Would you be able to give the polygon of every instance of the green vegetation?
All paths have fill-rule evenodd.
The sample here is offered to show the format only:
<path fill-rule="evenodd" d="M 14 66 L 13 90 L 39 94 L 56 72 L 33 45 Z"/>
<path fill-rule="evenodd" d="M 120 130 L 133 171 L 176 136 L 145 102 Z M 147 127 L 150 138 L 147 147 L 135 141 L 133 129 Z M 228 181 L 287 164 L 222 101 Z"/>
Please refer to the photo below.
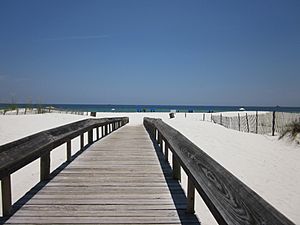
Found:
<path fill-rule="evenodd" d="M 294 121 L 296 122 L 291 122 L 293 123 L 288 124 L 281 134 L 279 138 L 280 139 L 282 139 L 284 137 L 288 137 L 290 140 L 295 141 L 299 144 L 299 139 L 298 139 L 300 135 L 300 121 Z"/>

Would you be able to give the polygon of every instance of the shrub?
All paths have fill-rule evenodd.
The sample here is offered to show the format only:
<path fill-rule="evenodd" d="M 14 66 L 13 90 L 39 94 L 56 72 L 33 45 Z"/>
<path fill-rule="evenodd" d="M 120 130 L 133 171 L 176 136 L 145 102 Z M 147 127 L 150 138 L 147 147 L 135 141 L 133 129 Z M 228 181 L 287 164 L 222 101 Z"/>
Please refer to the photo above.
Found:
<path fill-rule="evenodd" d="M 291 122 L 293 123 L 288 124 L 281 134 L 279 138 L 280 139 L 284 137 L 288 137 L 289 139 L 293 141 L 295 140 L 299 143 L 299 140 L 296 140 L 297 138 L 298 135 L 300 135 L 300 121 L 294 121 L 296 122 Z"/>

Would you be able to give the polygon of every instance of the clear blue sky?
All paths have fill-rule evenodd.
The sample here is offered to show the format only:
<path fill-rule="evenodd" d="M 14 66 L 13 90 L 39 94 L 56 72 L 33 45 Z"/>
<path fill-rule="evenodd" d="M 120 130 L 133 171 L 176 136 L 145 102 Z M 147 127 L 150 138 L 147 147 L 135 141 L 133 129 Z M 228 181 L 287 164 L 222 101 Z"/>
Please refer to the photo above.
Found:
<path fill-rule="evenodd" d="M 81 0 L 22 1 L 8 0 L 0 0 L 0 102 L 8 102 L 13 96 L 19 102 L 64 103 L 129 104 L 173 104 L 218 105 L 300 106 L 300 0 L 184 0 L 180 1 L 172 0 Z"/>

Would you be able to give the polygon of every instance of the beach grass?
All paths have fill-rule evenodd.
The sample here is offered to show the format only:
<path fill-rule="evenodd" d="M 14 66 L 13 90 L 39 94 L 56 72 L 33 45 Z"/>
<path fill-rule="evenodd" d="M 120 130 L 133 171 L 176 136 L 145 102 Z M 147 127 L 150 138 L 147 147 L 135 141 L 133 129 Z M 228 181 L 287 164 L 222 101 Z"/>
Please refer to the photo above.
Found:
<path fill-rule="evenodd" d="M 279 139 L 282 139 L 284 137 L 288 137 L 290 140 L 295 141 L 299 144 L 300 142 L 297 138 L 300 134 L 300 121 L 295 121 L 293 122 L 289 124 L 288 124 L 279 137 Z"/>

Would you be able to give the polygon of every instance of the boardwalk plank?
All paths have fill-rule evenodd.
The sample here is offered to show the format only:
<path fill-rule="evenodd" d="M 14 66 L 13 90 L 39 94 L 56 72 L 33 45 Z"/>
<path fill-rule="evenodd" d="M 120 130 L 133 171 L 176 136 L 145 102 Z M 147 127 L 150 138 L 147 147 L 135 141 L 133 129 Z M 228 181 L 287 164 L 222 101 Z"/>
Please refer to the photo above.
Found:
<path fill-rule="evenodd" d="M 170 224 L 200 224 L 196 216 L 186 214 L 186 197 L 178 182 L 172 179 L 172 172 L 168 164 L 164 160 L 163 156 L 156 151 L 143 126 L 130 127 L 125 126 L 93 144 L 65 168 L 48 183 L 44 182 L 37 185 L 27 195 L 17 202 L 14 207 L 21 207 L 13 216 L 6 221 L 7 224 Z"/>

